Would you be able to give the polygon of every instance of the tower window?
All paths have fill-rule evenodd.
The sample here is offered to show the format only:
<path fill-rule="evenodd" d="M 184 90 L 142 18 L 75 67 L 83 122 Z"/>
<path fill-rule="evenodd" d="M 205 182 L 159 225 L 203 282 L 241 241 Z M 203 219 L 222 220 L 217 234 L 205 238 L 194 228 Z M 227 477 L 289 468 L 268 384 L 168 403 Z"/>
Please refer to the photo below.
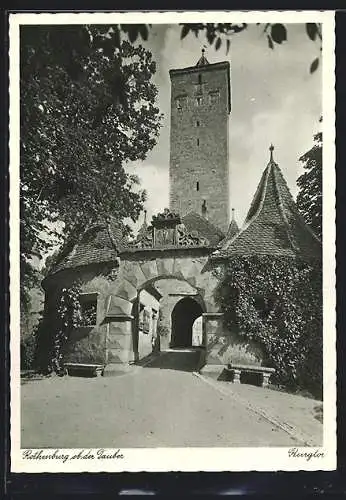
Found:
<path fill-rule="evenodd" d="M 202 76 L 200 73 L 198 76 L 198 83 L 201 84 L 202 84 Z"/>
<path fill-rule="evenodd" d="M 201 145 L 200 144 L 200 140 L 201 139 L 197 138 L 197 146 Z"/>
<path fill-rule="evenodd" d="M 198 121 L 196 121 L 196 127 L 199 127 L 200 126 L 200 122 Z"/>
<path fill-rule="evenodd" d="M 201 209 L 202 215 L 203 217 L 207 217 L 207 207 L 206 200 L 203 200 L 203 203 Z"/>
<path fill-rule="evenodd" d="M 197 106 L 201 106 L 202 104 L 202 97 L 197 97 L 195 101 Z"/>
<path fill-rule="evenodd" d="M 183 107 L 186 103 L 186 96 L 179 96 L 181 97 L 177 97 L 175 100 L 176 107 L 179 111 L 183 109 Z"/>
<path fill-rule="evenodd" d="M 209 94 L 210 103 L 212 104 L 218 102 L 220 94 L 219 90 L 211 92 Z"/>
<path fill-rule="evenodd" d="M 196 191 L 199 191 L 199 181 L 197 181 L 196 184 Z"/>

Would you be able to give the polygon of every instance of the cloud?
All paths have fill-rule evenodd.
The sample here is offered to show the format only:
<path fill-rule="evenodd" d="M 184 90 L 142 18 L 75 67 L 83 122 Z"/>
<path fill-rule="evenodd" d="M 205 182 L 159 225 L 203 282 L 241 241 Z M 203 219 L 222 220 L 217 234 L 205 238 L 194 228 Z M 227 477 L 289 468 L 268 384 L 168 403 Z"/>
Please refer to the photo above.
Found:
<path fill-rule="evenodd" d="M 169 170 L 166 168 L 160 168 L 154 165 L 143 164 L 139 166 L 129 166 L 126 170 L 130 173 L 137 175 L 139 177 L 141 188 L 146 190 L 147 194 L 147 200 L 145 204 L 145 208 L 147 211 L 147 220 L 150 221 L 152 216 L 153 215 L 162 210 L 169 205 Z M 137 231 L 143 222 L 143 216 L 132 226 L 135 232 Z"/>

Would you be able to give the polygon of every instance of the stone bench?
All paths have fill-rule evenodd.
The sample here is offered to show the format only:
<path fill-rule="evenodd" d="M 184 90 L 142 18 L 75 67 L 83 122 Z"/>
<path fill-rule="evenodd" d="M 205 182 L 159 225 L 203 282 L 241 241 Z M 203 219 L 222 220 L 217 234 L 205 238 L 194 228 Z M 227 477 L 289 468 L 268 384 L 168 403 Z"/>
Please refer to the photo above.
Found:
<path fill-rule="evenodd" d="M 103 375 L 104 370 L 106 365 L 96 364 L 71 363 L 65 363 L 64 365 L 66 370 L 67 370 L 68 375 L 72 375 L 74 373 L 79 375 L 83 374 L 95 377 L 96 376 Z"/>
<path fill-rule="evenodd" d="M 261 366 L 248 365 L 228 364 L 226 370 L 227 371 L 233 373 L 233 383 L 240 383 L 240 377 L 242 373 L 253 373 L 262 375 L 262 380 L 261 387 L 268 387 L 270 376 L 275 373 L 275 369 Z"/>

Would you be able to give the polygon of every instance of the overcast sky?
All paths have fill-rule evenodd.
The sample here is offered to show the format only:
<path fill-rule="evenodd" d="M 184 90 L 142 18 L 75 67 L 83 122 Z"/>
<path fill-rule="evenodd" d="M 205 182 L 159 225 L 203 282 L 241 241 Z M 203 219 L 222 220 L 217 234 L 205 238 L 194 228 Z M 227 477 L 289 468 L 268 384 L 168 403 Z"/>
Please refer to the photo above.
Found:
<path fill-rule="evenodd" d="M 225 45 L 217 51 L 209 47 L 203 35 L 198 38 L 191 34 L 181 41 L 180 36 L 181 27 L 177 25 L 153 25 L 148 41 L 141 44 L 150 49 L 157 64 L 157 72 L 154 79 L 159 91 L 158 104 L 164 118 L 159 140 L 144 162 L 131 166 L 131 170 L 137 174 L 148 194 L 146 205 L 149 217 L 168 205 L 169 140 L 170 118 L 170 89 L 169 70 L 195 65 L 201 54 L 202 45 L 206 44 L 206 56 L 210 63 L 230 60 L 232 105 L 229 134 L 230 138 L 230 206 L 234 207 L 238 224 L 242 224 L 263 171 L 268 163 L 270 142 L 275 146 L 274 157 L 281 169 L 294 197 L 297 193 L 296 180 L 303 170 L 298 158 L 312 146 L 313 136 L 319 129 L 319 119 L 322 113 L 322 73 L 320 68 L 312 76 L 309 72 L 310 63 L 319 55 L 319 46 L 306 36 L 304 24 L 290 24 L 288 28 L 288 41 L 272 50 L 268 46 L 262 27 L 252 25 L 244 32 L 233 36 L 230 53 L 226 55 Z"/>

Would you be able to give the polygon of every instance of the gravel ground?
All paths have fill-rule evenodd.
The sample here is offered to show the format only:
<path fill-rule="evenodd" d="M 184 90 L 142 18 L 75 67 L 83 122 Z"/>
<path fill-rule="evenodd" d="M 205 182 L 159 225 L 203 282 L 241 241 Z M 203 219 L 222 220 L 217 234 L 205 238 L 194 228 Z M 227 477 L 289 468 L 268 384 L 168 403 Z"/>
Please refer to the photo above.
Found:
<path fill-rule="evenodd" d="M 262 388 L 246 384 L 235 384 L 225 381 L 217 381 L 217 375 L 212 374 L 202 376 L 209 380 L 211 380 L 216 388 L 220 388 L 223 393 L 225 392 L 232 398 L 239 398 L 248 403 L 260 409 L 277 420 L 287 424 L 293 428 L 297 429 L 302 436 L 314 446 L 322 446 L 323 440 L 323 426 L 321 420 L 321 416 L 322 402 L 310 398 L 278 391 L 268 388 Z"/>
<path fill-rule="evenodd" d="M 72 377 L 42 379 L 26 381 L 21 387 L 21 440 L 21 448 L 84 448 L 179 447 L 201 447 L 295 446 L 299 443 L 284 431 L 251 411 L 230 395 L 225 396 L 216 389 L 195 376 L 185 366 L 185 371 L 167 368 L 167 361 L 165 369 L 154 363 L 154 367 L 135 367 L 132 372 L 111 377 L 86 378 Z M 247 394 L 256 402 L 263 402 L 271 391 L 247 386 Z M 276 392 L 280 406 L 286 396 L 288 406 L 294 397 Z M 292 411 L 299 412 L 305 419 L 305 406 L 296 405 Z M 295 417 L 300 421 L 298 413 Z"/>

